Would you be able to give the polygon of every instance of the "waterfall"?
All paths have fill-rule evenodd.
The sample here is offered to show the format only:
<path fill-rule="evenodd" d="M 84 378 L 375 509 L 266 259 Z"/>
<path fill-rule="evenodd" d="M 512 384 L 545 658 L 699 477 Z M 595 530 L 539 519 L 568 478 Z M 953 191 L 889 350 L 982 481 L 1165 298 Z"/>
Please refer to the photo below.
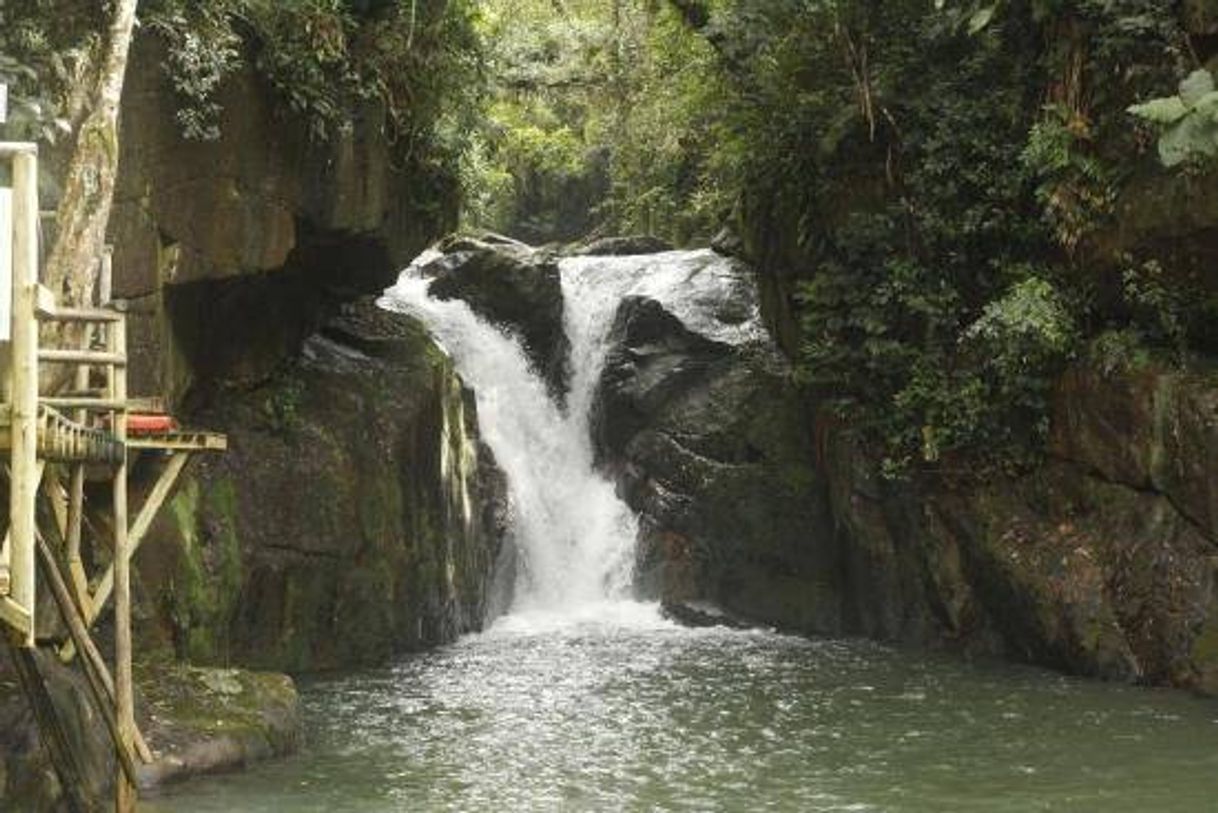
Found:
<path fill-rule="evenodd" d="M 440 255 L 428 251 L 413 263 L 386 294 L 381 304 L 422 319 L 476 393 L 481 430 L 508 478 L 513 538 L 520 555 L 513 612 L 543 611 L 570 614 L 629 598 L 638 525 L 636 516 L 616 494 L 613 484 L 595 469 L 589 419 L 597 384 L 606 358 L 614 317 L 624 297 L 638 295 L 653 297 L 687 324 L 710 337 L 735 343 L 752 339 L 759 327 L 750 290 L 736 291 L 743 277 L 732 263 L 707 250 L 632 257 L 566 258 L 560 262 L 566 332 L 571 348 L 571 386 L 566 411 L 555 405 L 516 337 L 477 316 L 463 300 L 436 301 L 426 293 L 431 280 L 424 269 Z M 747 303 L 740 319 L 720 312 L 725 302 Z"/>

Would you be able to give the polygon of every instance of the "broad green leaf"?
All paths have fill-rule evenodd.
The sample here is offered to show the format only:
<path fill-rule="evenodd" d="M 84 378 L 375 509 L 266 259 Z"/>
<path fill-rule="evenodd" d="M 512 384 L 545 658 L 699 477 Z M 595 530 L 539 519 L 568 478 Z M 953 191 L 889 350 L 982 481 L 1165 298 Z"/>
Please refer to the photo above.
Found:
<path fill-rule="evenodd" d="M 1162 163 L 1167 167 L 1176 167 L 1193 155 L 1213 156 L 1218 153 L 1218 126 L 1211 121 L 1197 116 L 1188 116 L 1164 133 L 1159 142 L 1159 153 Z"/>
<path fill-rule="evenodd" d="M 1218 110 L 1218 91 L 1213 91 L 1206 94 L 1197 101 L 1193 107 L 1193 112 L 1202 116 L 1207 117 L 1211 115 L 1215 110 Z"/>
<path fill-rule="evenodd" d="M 1141 104 L 1137 104 L 1128 108 L 1128 112 L 1149 121 L 1162 124 L 1171 124 L 1180 120 L 1189 112 L 1188 108 L 1178 96 L 1153 99 Z"/>
<path fill-rule="evenodd" d="M 1215 91 L 1215 84 L 1213 75 L 1207 69 L 1198 69 L 1192 73 L 1180 83 L 1180 97 L 1185 105 L 1190 108 L 1194 106 L 1207 94 Z"/>
<path fill-rule="evenodd" d="M 980 9 L 973 14 L 969 24 L 969 34 L 976 34 L 986 27 L 992 20 L 996 11 L 996 6 L 991 5 Z"/>

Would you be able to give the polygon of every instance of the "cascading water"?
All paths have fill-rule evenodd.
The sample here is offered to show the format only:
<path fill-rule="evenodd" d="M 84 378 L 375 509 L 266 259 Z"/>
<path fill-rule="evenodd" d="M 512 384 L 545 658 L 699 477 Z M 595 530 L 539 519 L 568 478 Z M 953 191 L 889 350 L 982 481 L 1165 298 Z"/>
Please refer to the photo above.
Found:
<path fill-rule="evenodd" d="M 425 267 L 439 256 L 432 251 L 418 258 L 386 295 L 383 305 L 420 317 L 454 359 L 465 380 L 475 389 L 483 433 L 509 479 L 514 540 L 521 555 L 513 611 L 545 611 L 569 615 L 628 598 L 638 519 L 616 495 L 613 484 L 595 470 L 589 420 L 596 387 L 607 354 L 609 336 L 618 306 L 626 296 L 643 295 L 656 299 L 688 325 L 711 338 L 734 343 L 755 338 L 760 330 L 754 303 L 735 264 L 706 250 L 635 257 L 568 258 L 560 262 L 566 331 L 571 347 L 571 387 L 565 412 L 552 401 L 541 377 L 532 369 L 518 340 L 476 315 L 462 300 L 439 301 L 426 294 L 431 281 Z M 726 301 L 746 303 L 745 310 L 723 315 L 714 311 Z"/>

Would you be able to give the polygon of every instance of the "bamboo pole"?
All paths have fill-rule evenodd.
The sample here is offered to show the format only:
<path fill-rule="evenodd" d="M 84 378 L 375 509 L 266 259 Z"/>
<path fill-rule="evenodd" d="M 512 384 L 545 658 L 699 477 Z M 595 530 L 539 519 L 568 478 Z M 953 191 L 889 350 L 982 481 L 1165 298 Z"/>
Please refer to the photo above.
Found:
<path fill-rule="evenodd" d="M 13 218 L 14 228 L 12 321 L 11 340 L 12 363 L 10 528 L 11 538 L 11 581 L 10 594 L 13 600 L 30 613 L 30 623 L 23 642 L 26 647 L 34 646 L 36 565 L 34 546 L 37 453 L 38 339 L 34 310 L 38 268 L 38 234 L 37 156 L 31 152 L 19 152 L 13 156 Z"/>
<path fill-rule="evenodd" d="M 113 486 L 115 605 L 115 679 L 116 713 L 120 736 L 125 748 L 133 745 L 134 717 L 134 704 L 132 680 L 131 602 L 127 504 L 128 494 L 126 449 L 124 445 L 121 462 L 115 467 Z M 136 787 L 120 768 L 116 777 L 115 813 L 134 813 L 137 795 Z M 125 318 L 112 324 L 108 337 L 108 349 L 113 356 L 121 355 L 126 349 L 126 329 Z M 111 370 L 111 399 L 124 403 L 127 396 L 127 377 L 125 367 L 116 365 Z M 113 432 L 119 443 L 125 443 L 127 418 L 125 408 L 113 413 Z"/>

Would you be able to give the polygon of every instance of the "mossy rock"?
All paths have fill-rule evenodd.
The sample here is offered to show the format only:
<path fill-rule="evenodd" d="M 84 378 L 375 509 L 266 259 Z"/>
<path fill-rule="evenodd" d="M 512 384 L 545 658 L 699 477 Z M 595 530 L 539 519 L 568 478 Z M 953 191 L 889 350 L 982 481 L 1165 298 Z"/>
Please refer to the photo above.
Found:
<path fill-rule="evenodd" d="M 202 460 L 188 472 L 138 558 L 147 607 L 179 657 L 206 664 L 309 671 L 380 662 L 398 651 L 445 642 L 482 626 L 491 571 L 503 540 L 504 483 L 487 448 L 478 439 L 475 405 L 449 360 L 414 319 L 383 311 L 367 300 L 348 307 L 307 343 L 301 358 L 256 389 L 231 391 L 195 420 L 228 432 L 231 447 L 225 455 Z"/>

